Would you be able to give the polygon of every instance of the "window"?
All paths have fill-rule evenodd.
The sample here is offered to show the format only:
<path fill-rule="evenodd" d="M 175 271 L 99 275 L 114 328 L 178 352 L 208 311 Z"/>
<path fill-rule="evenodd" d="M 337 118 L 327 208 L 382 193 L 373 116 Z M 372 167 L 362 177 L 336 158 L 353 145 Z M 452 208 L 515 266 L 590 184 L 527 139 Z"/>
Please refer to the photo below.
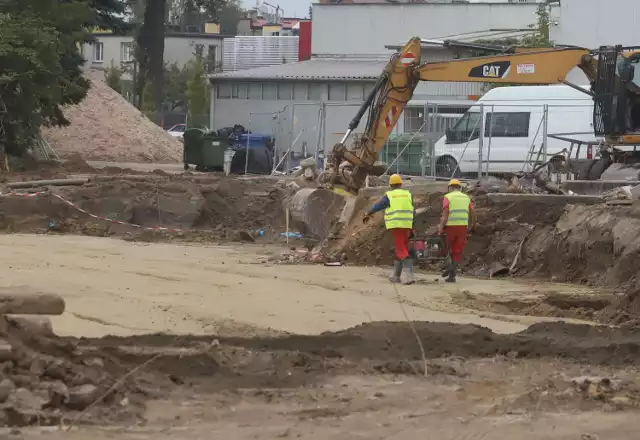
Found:
<path fill-rule="evenodd" d="M 234 84 L 233 87 L 232 94 L 232 98 L 237 99 L 247 99 L 248 97 L 248 84 L 244 83 L 240 83 L 238 84 Z"/>
<path fill-rule="evenodd" d="M 293 98 L 294 100 L 298 101 L 307 99 L 307 84 L 303 83 L 296 83 L 295 85 L 294 83 Z"/>
<path fill-rule="evenodd" d="M 425 120 L 424 107 L 406 107 L 404 111 L 404 131 L 408 133 L 414 133 L 419 131 L 426 132 L 426 125 L 423 125 Z"/>
<path fill-rule="evenodd" d="M 363 85 L 359 83 L 348 83 L 346 89 L 346 95 L 347 93 L 346 99 L 350 101 L 364 101 L 364 96 Z"/>
<path fill-rule="evenodd" d="M 312 83 L 310 84 L 309 85 L 309 93 L 308 95 L 310 100 L 319 101 L 321 101 L 325 92 L 325 86 L 324 84 L 316 83 Z"/>
<path fill-rule="evenodd" d="M 364 94 L 365 100 L 374 88 L 375 86 L 375 84 L 374 83 L 368 83 L 364 85 Z"/>
<path fill-rule="evenodd" d="M 466 112 L 451 129 L 446 131 L 446 144 L 457 144 L 466 143 L 470 140 L 477 139 L 479 136 L 479 128 L 481 121 L 482 114 L 478 112 Z"/>
<path fill-rule="evenodd" d="M 263 86 L 263 94 L 262 99 L 265 100 L 277 100 L 278 94 L 278 87 L 277 83 L 264 83 Z"/>
<path fill-rule="evenodd" d="M 218 84 L 218 98 L 223 99 L 230 99 L 232 96 L 233 89 L 232 84 L 228 83 Z"/>
<path fill-rule="evenodd" d="M 126 43 L 121 43 L 121 61 L 124 62 L 130 62 L 134 60 L 134 47 L 132 42 L 124 42 Z"/>
<path fill-rule="evenodd" d="M 104 60 L 104 46 L 102 42 L 95 42 L 93 46 L 93 62 L 98 63 L 102 63 Z"/>
<path fill-rule="evenodd" d="M 530 112 L 504 112 L 502 113 L 487 113 L 485 128 L 485 137 L 528 137 L 529 133 Z"/>
<path fill-rule="evenodd" d="M 262 98 L 262 84 L 258 83 L 250 83 L 249 86 L 248 95 L 248 99 L 257 100 L 261 100 Z"/>
<path fill-rule="evenodd" d="M 216 56 L 216 45 L 210 44 L 208 46 L 208 53 L 207 55 L 209 59 L 210 60 L 215 62 Z"/>
<path fill-rule="evenodd" d="M 292 100 L 293 96 L 293 84 L 291 83 L 282 83 L 278 84 L 278 99 L 281 100 Z"/>
<path fill-rule="evenodd" d="M 329 88 L 328 101 L 345 101 L 346 91 L 346 84 L 342 83 L 329 83 Z"/>
<path fill-rule="evenodd" d="M 194 55 L 197 57 L 203 57 L 204 51 L 204 44 L 196 44 L 195 46 L 195 50 Z"/>

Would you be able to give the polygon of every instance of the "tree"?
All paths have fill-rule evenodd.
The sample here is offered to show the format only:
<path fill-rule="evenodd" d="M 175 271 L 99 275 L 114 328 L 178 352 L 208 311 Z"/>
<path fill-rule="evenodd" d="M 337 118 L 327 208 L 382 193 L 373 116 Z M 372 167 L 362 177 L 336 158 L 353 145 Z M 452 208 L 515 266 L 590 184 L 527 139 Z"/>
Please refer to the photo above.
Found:
<path fill-rule="evenodd" d="M 231 0 L 224 6 L 220 10 L 217 17 L 213 19 L 218 21 L 220 25 L 220 30 L 221 34 L 231 36 L 237 35 L 238 24 L 243 15 L 243 11 L 238 0 Z"/>
<path fill-rule="evenodd" d="M 311 20 L 312 18 L 312 12 L 313 10 L 312 5 L 309 5 L 308 14 L 309 19 Z"/>
<path fill-rule="evenodd" d="M 86 30 L 87 26 L 96 23 L 96 11 L 84 2 L 60 2 L 56 0 L 5 0 L 0 3 L 0 149 L 3 154 L 22 155 L 38 135 L 40 125 L 68 125 L 69 121 L 64 116 L 61 107 L 68 104 L 77 104 L 84 98 L 89 87 L 89 81 L 83 78 L 80 68 L 84 61 L 78 45 L 89 41 L 90 37 Z"/>
<path fill-rule="evenodd" d="M 123 93 L 122 74 L 122 70 L 120 67 L 116 66 L 113 63 L 113 61 L 108 69 L 105 73 L 105 80 L 108 85 L 114 90 L 121 94 Z"/>
<path fill-rule="evenodd" d="M 189 78 L 189 71 L 187 67 L 180 67 L 176 62 L 169 65 L 166 65 L 164 74 L 165 78 L 165 101 L 168 103 L 171 110 L 172 111 L 181 106 L 186 106 L 187 83 Z"/>
<path fill-rule="evenodd" d="M 201 58 L 196 58 L 194 61 L 190 62 L 188 70 L 189 74 L 189 79 L 187 85 L 187 102 L 188 112 L 187 123 L 189 127 L 201 128 L 207 125 L 206 117 L 209 104 L 209 88 L 205 74 L 203 62 Z"/>

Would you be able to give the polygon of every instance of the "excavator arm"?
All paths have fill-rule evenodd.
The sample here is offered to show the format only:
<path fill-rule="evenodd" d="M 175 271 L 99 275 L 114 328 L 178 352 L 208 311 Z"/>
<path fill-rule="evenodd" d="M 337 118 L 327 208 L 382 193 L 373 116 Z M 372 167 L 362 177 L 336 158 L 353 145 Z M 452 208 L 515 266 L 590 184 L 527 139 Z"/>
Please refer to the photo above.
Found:
<path fill-rule="evenodd" d="M 489 56 L 421 64 L 420 56 L 422 39 L 414 38 L 392 57 L 373 89 L 349 125 L 345 134 L 339 143 L 334 146 L 329 159 L 329 168 L 320 176 L 320 183 L 331 187 L 340 186 L 353 193 L 357 192 L 363 185 L 367 175 L 380 175 L 386 170 L 375 162 L 420 81 L 475 82 L 511 84 L 545 84 L 562 83 L 573 68 L 580 67 L 592 82 L 596 75 L 596 64 L 589 50 L 581 48 L 533 50 Z M 369 110 L 367 124 L 363 134 L 353 149 L 347 149 L 346 141 L 360 123 L 362 118 Z"/>

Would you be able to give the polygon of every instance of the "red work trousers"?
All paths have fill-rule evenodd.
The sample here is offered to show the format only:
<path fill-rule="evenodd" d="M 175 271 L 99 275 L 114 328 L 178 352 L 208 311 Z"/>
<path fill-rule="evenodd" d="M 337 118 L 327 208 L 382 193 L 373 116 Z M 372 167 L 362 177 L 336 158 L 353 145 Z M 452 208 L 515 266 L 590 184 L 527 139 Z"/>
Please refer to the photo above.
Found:
<path fill-rule="evenodd" d="M 408 247 L 412 229 L 396 228 L 391 230 L 394 240 L 395 253 L 398 260 L 403 260 L 409 256 L 409 251 Z"/>
<path fill-rule="evenodd" d="M 462 257 L 467 238 L 468 228 L 466 225 L 456 225 L 452 226 L 446 226 L 444 231 L 446 236 L 447 246 L 449 250 L 452 260 L 459 263 Z"/>

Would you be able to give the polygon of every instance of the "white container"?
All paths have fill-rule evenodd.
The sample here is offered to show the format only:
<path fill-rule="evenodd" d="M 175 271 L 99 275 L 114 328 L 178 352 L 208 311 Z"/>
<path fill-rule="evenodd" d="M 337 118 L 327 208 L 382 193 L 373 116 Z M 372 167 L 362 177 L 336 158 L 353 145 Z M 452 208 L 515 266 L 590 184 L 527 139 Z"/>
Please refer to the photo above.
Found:
<path fill-rule="evenodd" d="M 227 149 L 224 153 L 224 164 L 223 164 L 225 175 L 229 175 L 230 174 L 230 170 L 232 159 L 235 154 L 235 151 L 231 149 Z"/>

